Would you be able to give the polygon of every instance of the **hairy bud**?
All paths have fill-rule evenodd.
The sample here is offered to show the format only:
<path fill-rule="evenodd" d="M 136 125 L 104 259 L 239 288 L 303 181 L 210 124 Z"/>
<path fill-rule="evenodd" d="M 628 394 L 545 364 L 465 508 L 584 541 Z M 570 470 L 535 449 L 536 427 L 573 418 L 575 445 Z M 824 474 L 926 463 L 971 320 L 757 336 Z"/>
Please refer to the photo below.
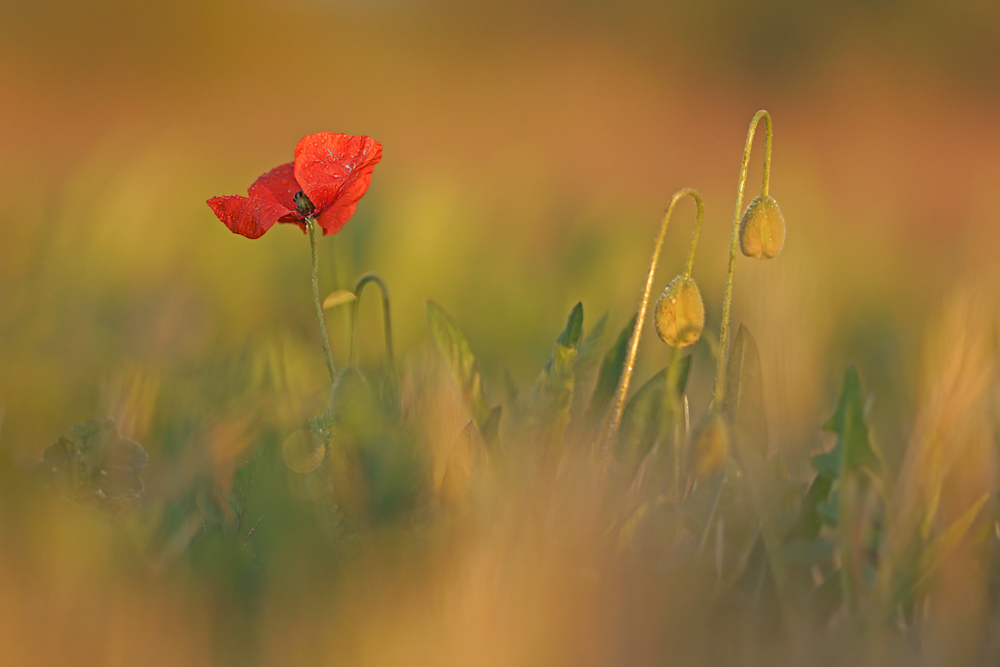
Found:
<path fill-rule="evenodd" d="M 747 256 L 759 259 L 768 259 L 777 256 L 782 249 L 785 239 L 785 221 L 776 201 L 768 196 L 759 196 L 753 200 L 747 208 L 741 219 L 739 233 L 741 251 Z"/>
<path fill-rule="evenodd" d="M 654 319 L 655 328 L 661 340 L 674 347 L 684 347 L 697 342 L 703 330 L 705 321 L 705 309 L 699 290 L 693 279 L 678 276 L 666 288 L 656 303 Z"/>

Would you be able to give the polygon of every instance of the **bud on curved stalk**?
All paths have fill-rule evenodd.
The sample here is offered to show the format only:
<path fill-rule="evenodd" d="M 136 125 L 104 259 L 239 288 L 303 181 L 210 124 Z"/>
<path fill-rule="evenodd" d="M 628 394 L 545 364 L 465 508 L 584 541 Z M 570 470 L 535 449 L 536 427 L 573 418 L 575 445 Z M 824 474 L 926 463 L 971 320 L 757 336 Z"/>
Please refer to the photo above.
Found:
<path fill-rule="evenodd" d="M 767 195 L 761 195 L 751 202 L 741 219 L 739 231 L 739 237 L 741 252 L 746 256 L 758 259 L 771 259 L 779 254 L 783 246 L 785 238 L 785 221 L 776 201 Z"/>
<path fill-rule="evenodd" d="M 692 434 L 691 471 L 696 479 L 702 480 L 718 470 L 723 466 L 727 458 L 731 444 L 731 439 L 728 425 L 720 413 L 712 411 L 701 423 Z"/>
<path fill-rule="evenodd" d="M 715 389 L 713 395 L 713 405 L 718 406 L 723 404 L 725 393 L 726 359 L 736 257 L 738 247 L 748 256 L 762 258 L 774 257 L 782 248 L 785 235 L 785 224 L 776 203 L 769 196 L 769 183 L 772 147 L 772 124 L 770 114 L 763 109 L 754 115 L 749 127 L 744 149 L 734 210 L 732 234 L 720 329 Z M 751 149 L 756 129 L 760 120 L 765 120 L 765 152 L 761 193 L 741 216 Z"/>
<path fill-rule="evenodd" d="M 620 380 L 618 385 L 614 407 L 610 420 L 610 425 L 603 438 L 604 455 L 607 456 L 618 431 L 621 421 L 628 389 L 634 369 L 638 346 L 644 324 L 657 264 L 672 211 L 679 200 L 688 195 L 694 199 L 697 207 L 695 229 L 685 270 L 681 277 L 682 281 L 689 281 L 703 214 L 703 204 L 700 196 L 694 189 L 686 188 L 674 194 L 664 214 L 649 265 L 646 282 L 640 300 L 638 312 Z M 686 307 L 691 303 L 690 288 L 684 287 L 685 318 L 693 315 L 693 310 Z M 685 338 L 690 335 L 688 326 L 689 322 L 685 321 L 684 325 L 674 333 Z M 660 334 L 659 307 L 657 307 L 657 329 L 662 339 L 668 327 L 667 325 Z M 701 305 L 701 319 L 698 329 L 699 336 L 704 323 L 704 309 Z M 685 345 L 695 342 L 696 338 L 680 345 Z M 698 290 L 690 281 L 696 295 Z M 700 293 L 696 301 L 701 304 Z"/>
<path fill-rule="evenodd" d="M 667 287 L 659 298 L 655 306 L 654 323 L 658 336 L 667 344 L 677 348 L 690 345 L 698 341 L 704 328 L 705 318 L 705 309 L 699 289 L 692 278 L 678 275 Z"/>

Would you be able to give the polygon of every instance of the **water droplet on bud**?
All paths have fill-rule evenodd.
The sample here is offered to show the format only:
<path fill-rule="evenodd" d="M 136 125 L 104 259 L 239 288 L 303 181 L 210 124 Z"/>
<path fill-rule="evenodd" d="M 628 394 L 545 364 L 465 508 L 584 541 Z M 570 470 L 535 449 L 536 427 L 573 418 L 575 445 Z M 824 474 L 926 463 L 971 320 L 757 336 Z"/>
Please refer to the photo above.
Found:
<path fill-rule="evenodd" d="M 705 321 L 705 309 L 699 289 L 693 279 L 677 276 L 667 287 L 657 301 L 654 313 L 654 325 L 661 340 L 674 347 L 682 347 L 690 345 L 698 341 L 703 330 Z"/>
<path fill-rule="evenodd" d="M 785 221 L 776 201 L 768 196 L 759 196 L 753 200 L 747 208 L 741 219 L 739 233 L 741 251 L 747 256 L 759 259 L 768 259 L 777 256 L 782 249 L 785 239 Z"/>

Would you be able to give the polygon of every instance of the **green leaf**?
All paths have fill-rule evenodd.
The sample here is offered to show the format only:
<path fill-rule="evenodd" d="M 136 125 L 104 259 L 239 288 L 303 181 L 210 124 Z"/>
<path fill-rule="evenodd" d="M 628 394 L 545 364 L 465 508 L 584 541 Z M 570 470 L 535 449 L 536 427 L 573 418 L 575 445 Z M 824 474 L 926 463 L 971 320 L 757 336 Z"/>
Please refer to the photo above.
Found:
<path fill-rule="evenodd" d="M 816 455 L 811 458 L 811 462 L 813 466 L 817 471 L 819 477 L 822 477 L 828 480 L 834 480 L 838 478 L 840 474 L 840 467 L 841 461 L 840 452 L 835 449 L 828 452 Z"/>
<path fill-rule="evenodd" d="M 580 358 L 591 358 L 594 354 L 607 326 L 608 314 L 606 311 L 585 335 L 580 345 L 578 354 Z"/>
<path fill-rule="evenodd" d="M 616 454 L 620 460 L 632 474 L 657 441 L 664 438 L 670 433 L 674 418 L 678 418 L 670 408 L 668 389 L 668 368 L 664 368 L 648 380 L 629 401 L 624 408 L 616 446 Z M 692 357 L 686 356 L 679 360 L 676 376 L 676 383 L 673 387 L 676 396 L 681 396 L 685 390 Z"/>
<path fill-rule="evenodd" d="M 603 359 L 590 403 L 584 415 L 584 423 L 588 430 L 593 429 L 600 422 L 608 408 L 618 387 L 625 363 L 629 344 L 635 325 L 637 315 L 633 315 Z"/>
<path fill-rule="evenodd" d="M 744 450 L 754 453 L 762 460 L 766 457 L 768 445 L 768 433 L 763 398 L 763 386 L 761 366 L 757 345 L 747 328 L 741 324 L 735 338 L 726 371 L 726 389 L 721 408 L 723 413 L 734 427 L 738 442 Z"/>
<path fill-rule="evenodd" d="M 822 474 L 817 474 L 810 485 L 802 501 L 802 507 L 798 524 L 792 534 L 804 539 L 813 540 L 818 539 L 823 523 L 835 525 L 835 521 L 831 524 L 826 519 L 830 517 L 820 511 L 821 506 L 825 508 L 824 504 L 828 499 L 833 483 L 832 479 Z"/>
<path fill-rule="evenodd" d="M 571 311 L 564 329 L 557 339 L 550 359 L 539 376 L 532 391 L 532 422 L 538 432 L 536 436 L 551 442 L 561 440 L 568 423 L 575 381 L 575 364 L 583 333 L 583 303 L 577 303 Z"/>
<path fill-rule="evenodd" d="M 839 494 L 835 494 L 824 501 L 815 504 L 817 516 L 822 523 L 834 527 L 838 526 L 839 519 Z"/>
<path fill-rule="evenodd" d="M 582 302 L 578 302 L 572 310 L 567 320 L 567 324 L 557 340 L 556 345 L 576 350 L 579 349 L 583 334 L 583 321 L 584 315 Z"/>
<path fill-rule="evenodd" d="M 482 376 L 467 339 L 443 308 L 431 300 L 426 305 L 429 325 L 436 344 L 446 363 L 461 393 L 477 429 L 482 432 L 492 415 L 486 401 L 482 384 Z"/>
<path fill-rule="evenodd" d="M 918 579 L 916 585 L 919 586 L 929 578 L 945 559 L 958 545 L 968 532 L 983 506 L 989 498 L 989 493 L 985 493 L 929 545 L 923 552 L 917 564 Z"/>
<path fill-rule="evenodd" d="M 829 454 L 838 455 L 840 460 L 836 488 L 828 500 L 817 505 L 818 515 L 827 523 L 835 523 L 837 530 L 838 550 L 840 558 L 840 576 L 844 603 L 853 612 L 858 608 L 860 595 L 863 590 L 866 546 L 863 537 L 866 533 L 866 516 L 865 507 L 869 478 L 879 470 L 879 462 L 869 442 L 867 427 L 864 422 L 863 394 L 856 369 L 852 365 L 847 372 L 838 405 L 833 416 L 823 425 L 823 429 L 837 434 L 837 442 Z M 822 460 L 820 464 L 829 468 L 829 460 Z"/>
<path fill-rule="evenodd" d="M 833 416 L 823 425 L 823 429 L 838 435 L 835 451 L 839 452 L 841 463 L 841 475 L 846 470 L 866 468 L 876 473 L 879 469 L 879 461 L 870 444 L 867 427 L 864 422 L 864 403 L 859 378 L 855 367 L 851 366 L 848 370 L 837 408 Z"/>

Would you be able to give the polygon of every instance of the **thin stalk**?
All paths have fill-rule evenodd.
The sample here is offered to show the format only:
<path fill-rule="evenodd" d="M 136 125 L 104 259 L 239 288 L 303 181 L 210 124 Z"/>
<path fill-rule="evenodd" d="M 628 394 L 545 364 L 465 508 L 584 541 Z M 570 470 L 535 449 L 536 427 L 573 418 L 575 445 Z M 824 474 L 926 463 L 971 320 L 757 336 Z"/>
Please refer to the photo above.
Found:
<path fill-rule="evenodd" d="M 713 406 L 720 407 L 724 398 L 725 388 L 725 369 L 731 305 L 733 292 L 734 272 L 739 240 L 739 228 L 751 149 L 757 125 L 761 118 L 765 119 L 766 131 L 766 141 L 762 188 L 763 196 L 768 195 L 772 140 L 772 122 L 768 111 L 762 110 L 756 113 L 750 124 L 746 140 L 739 179 L 738 190 L 734 214 L 731 243 L 719 341 L 716 382 L 713 397 Z"/>
<path fill-rule="evenodd" d="M 672 439 L 673 468 L 672 489 L 675 500 L 680 500 L 680 474 L 682 463 L 682 448 L 686 439 L 682 435 L 683 426 L 682 422 L 684 417 L 679 394 L 676 390 L 677 384 L 678 366 L 680 359 L 680 349 L 672 346 L 667 375 L 666 408 L 669 412 L 673 428 Z"/>
<path fill-rule="evenodd" d="M 694 237 L 685 275 L 688 275 L 693 258 L 693 253 L 700 229 L 703 212 L 703 204 L 700 196 L 694 189 L 686 188 L 674 194 L 664 214 L 651 258 L 646 281 L 639 304 L 639 309 L 631 338 L 630 345 L 619 384 L 612 418 L 605 445 L 606 451 L 610 446 L 617 433 L 621 421 L 628 389 L 634 369 L 635 360 L 647 310 L 657 264 L 672 211 L 679 200 L 688 194 L 696 201 L 697 213 Z"/>
<path fill-rule="evenodd" d="M 349 364 L 353 366 L 355 362 L 355 346 L 357 326 L 357 316 L 362 290 L 369 283 L 375 283 L 381 291 L 382 301 L 386 364 L 388 368 L 389 379 L 392 389 L 396 391 L 396 383 L 390 301 L 388 290 L 384 281 L 376 274 L 366 274 L 359 279 L 354 291 L 356 299 L 351 305 L 351 329 L 349 355 Z"/>
<path fill-rule="evenodd" d="M 331 381 L 334 384 L 336 380 L 336 373 L 324 317 L 322 305 L 319 295 L 319 268 L 317 238 L 317 224 L 315 219 L 310 216 L 305 219 L 310 242 L 312 262 L 312 291 L 315 310 L 321 334 L 321 338 Z"/>
<path fill-rule="evenodd" d="M 350 366 L 355 364 L 355 345 L 357 325 L 357 313 L 363 288 L 369 283 L 374 283 L 379 287 L 382 296 L 383 316 L 386 361 L 390 369 L 394 371 L 394 361 L 392 327 L 390 309 L 390 301 L 387 287 L 382 279 L 376 274 L 365 274 L 358 282 L 354 291 L 356 299 L 352 304 L 352 318 L 349 360 Z"/>

